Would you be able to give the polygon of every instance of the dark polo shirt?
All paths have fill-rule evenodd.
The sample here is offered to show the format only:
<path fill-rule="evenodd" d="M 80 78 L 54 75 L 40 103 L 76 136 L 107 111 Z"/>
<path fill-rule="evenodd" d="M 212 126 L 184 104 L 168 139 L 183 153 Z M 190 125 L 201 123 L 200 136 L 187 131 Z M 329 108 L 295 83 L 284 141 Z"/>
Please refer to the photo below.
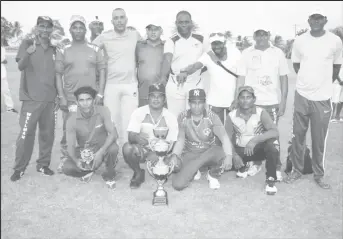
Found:
<path fill-rule="evenodd" d="M 148 95 L 148 89 L 151 84 L 155 83 L 160 80 L 160 73 L 163 61 L 164 45 L 164 41 L 155 46 L 149 44 L 147 40 L 139 41 L 136 46 L 136 58 L 138 71 L 139 93 L 139 98 L 143 99 L 147 99 Z"/>
<path fill-rule="evenodd" d="M 67 121 L 66 131 L 67 143 L 75 147 L 76 143 L 83 149 L 85 142 L 87 142 L 92 131 L 95 127 L 95 131 L 92 138 L 89 143 L 90 147 L 102 146 L 105 142 L 108 134 L 105 125 L 112 125 L 113 123 L 111 119 L 110 112 L 108 108 L 104 106 L 94 106 L 94 111 L 92 116 L 88 118 L 84 118 L 81 113 L 79 109 L 75 112 L 71 112 L 69 117 Z"/>
<path fill-rule="evenodd" d="M 36 40 L 36 51 L 29 56 L 29 61 L 27 66 L 21 73 L 20 90 L 19 97 L 20 101 L 29 101 L 52 102 L 55 100 L 57 93 L 55 82 L 55 47 L 50 45 L 46 50 L 43 48 L 38 40 Z M 23 40 L 19 48 L 16 58 L 17 62 L 25 56 L 27 48 L 32 45 L 32 41 L 28 40 Z"/>

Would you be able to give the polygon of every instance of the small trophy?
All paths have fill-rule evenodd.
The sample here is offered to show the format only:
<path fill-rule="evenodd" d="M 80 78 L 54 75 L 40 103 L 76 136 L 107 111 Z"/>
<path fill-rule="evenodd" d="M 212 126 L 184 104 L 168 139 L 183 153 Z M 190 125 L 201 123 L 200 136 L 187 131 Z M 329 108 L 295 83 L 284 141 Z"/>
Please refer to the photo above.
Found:
<path fill-rule="evenodd" d="M 93 170 L 94 164 L 94 160 L 95 156 L 92 150 L 85 145 L 85 148 L 80 151 L 81 159 L 80 158 L 81 166 L 82 168 L 87 171 Z"/>
<path fill-rule="evenodd" d="M 168 177 L 173 171 L 175 165 L 172 163 L 169 165 L 165 164 L 164 159 L 168 152 L 170 151 L 172 144 L 165 139 L 168 133 L 169 129 L 166 127 L 156 127 L 153 131 L 156 138 L 149 141 L 150 149 L 157 154 L 159 161 L 154 165 L 152 165 L 151 161 L 147 161 L 147 169 L 150 174 L 157 182 L 158 186 L 157 190 L 153 193 L 153 197 L 152 204 L 157 206 L 158 205 L 168 205 L 168 201 L 167 192 L 164 190 L 163 185 L 166 181 Z"/>

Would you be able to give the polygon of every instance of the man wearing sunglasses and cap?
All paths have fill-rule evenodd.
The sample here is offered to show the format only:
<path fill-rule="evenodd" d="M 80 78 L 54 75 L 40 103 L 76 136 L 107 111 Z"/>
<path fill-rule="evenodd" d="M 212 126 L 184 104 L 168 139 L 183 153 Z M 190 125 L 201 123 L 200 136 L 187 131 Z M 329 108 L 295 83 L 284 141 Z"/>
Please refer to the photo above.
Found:
<path fill-rule="evenodd" d="M 234 101 L 237 89 L 236 88 L 237 75 L 235 73 L 237 64 L 240 59 L 241 53 L 236 47 L 230 49 L 230 52 L 227 52 L 226 43 L 226 38 L 223 32 L 215 32 L 210 35 L 209 40 L 211 44 L 211 50 L 203 54 L 201 58 L 195 63 L 182 70 L 184 72 L 189 75 L 206 66 L 210 78 L 209 81 L 209 86 L 207 103 L 210 107 L 210 109 L 218 115 L 224 125 L 224 119 L 229 111 L 230 107 Z"/>
<path fill-rule="evenodd" d="M 287 100 L 288 88 L 288 79 L 287 75 L 289 72 L 288 63 L 282 50 L 274 46 L 270 42 L 270 37 L 269 28 L 266 26 L 262 26 L 254 29 L 254 35 L 255 45 L 243 51 L 241 59 L 238 68 L 238 73 L 239 77 L 238 82 L 238 88 L 242 85 L 249 85 L 254 89 L 256 96 L 256 105 L 261 107 L 268 112 L 276 125 L 278 125 L 279 117 L 284 115 Z M 261 162 L 257 161 L 251 164 L 248 173 L 251 177 L 256 174 L 261 170 Z M 282 181 L 281 167 L 282 165 L 280 159 L 277 164 L 277 180 Z"/>
<path fill-rule="evenodd" d="M 84 86 L 89 86 L 94 89 L 98 89 L 98 93 L 95 99 L 95 104 L 102 104 L 102 98 L 105 86 L 105 75 L 106 61 L 102 50 L 97 46 L 91 43 L 88 43 L 85 37 L 86 33 L 86 22 L 83 16 L 73 15 L 70 20 L 70 28 L 69 30 L 73 41 L 62 48 L 58 48 L 55 62 L 56 66 L 56 73 L 57 87 L 59 94 L 61 108 L 63 111 L 63 136 L 61 142 L 62 147 L 66 145 L 66 121 L 68 116 L 68 112 L 72 112 L 76 110 L 77 104 L 74 94 L 75 90 Z M 97 86 L 96 77 L 99 73 L 99 87 Z"/>
<path fill-rule="evenodd" d="M 160 38 L 163 31 L 159 20 L 155 19 L 148 24 L 146 28 L 147 39 L 138 42 L 136 46 L 136 52 L 135 50 L 137 65 L 138 93 L 139 93 L 139 107 L 143 106 L 148 104 L 148 92 L 149 86 L 160 81 L 160 73 L 163 61 L 164 43 Z"/>
<path fill-rule="evenodd" d="M 167 160 L 173 160 L 176 162 L 182 162 L 179 172 L 173 175 L 172 184 L 175 190 L 182 190 L 189 186 L 192 180 L 199 180 L 201 176 L 201 171 L 207 171 L 206 176 L 211 189 L 220 189 L 219 178 L 224 170 L 229 170 L 232 166 L 232 145 L 223 125 L 218 116 L 212 112 L 206 109 L 206 92 L 202 89 L 194 89 L 189 91 L 189 105 L 190 109 L 183 112 L 178 116 L 179 130 L 177 141 L 173 149 L 172 154 Z M 215 136 L 220 139 L 222 146 L 217 146 L 215 142 Z"/>
<path fill-rule="evenodd" d="M 177 140 L 178 128 L 177 118 L 164 107 L 166 99 L 165 92 L 165 85 L 156 83 L 149 86 L 148 101 L 148 105 L 140 107 L 134 111 L 131 117 L 127 131 L 128 131 L 128 142 L 123 145 L 123 152 L 124 160 L 134 172 L 133 176 L 130 182 L 130 188 L 134 189 L 139 187 L 145 180 L 145 170 L 140 168 L 139 164 L 149 160 L 153 161 L 158 160 L 157 155 L 153 152 L 151 150 L 149 146 L 149 141 L 155 138 L 153 130 L 156 127 L 168 127 L 169 131 L 166 140 L 171 142 L 172 145 Z"/>
<path fill-rule="evenodd" d="M 311 30 L 296 38 L 293 44 L 292 53 L 292 60 L 294 69 L 297 74 L 296 87 L 294 102 L 293 129 L 292 147 L 290 157 L 294 169 L 287 179 L 285 183 L 292 183 L 301 178 L 304 165 L 304 155 L 306 134 L 309 126 L 309 122 L 311 122 L 312 153 L 312 167 L 314 174 L 314 180 L 322 189 L 331 189 L 330 185 L 324 181 L 324 166 L 326 143 L 328 131 L 328 127 L 332 111 L 331 101 L 333 82 L 338 78 L 342 62 L 342 42 L 340 38 L 334 34 L 323 29 L 327 22 L 327 15 L 320 9 L 316 9 L 309 14 L 308 22 Z"/>
<path fill-rule="evenodd" d="M 96 19 L 92 21 L 89 25 L 89 29 L 91 32 L 90 42 L 93 42 L 95 38 L 99 36 L 103 31 L 104 30 L 104 26 L 103 22 L 98 19 L 98 16 L 95 17 Z"/>
<path fill-rule="evenodd" d="M 51 176 L 55 173 L 49 167 L 51 160 L 52 146 L 53 148 L 56 114 L 56 106 L 55 102 L 57 94 L 55 76 L 55 66 L 54 62 L 55 58 L 56 50 L 50 43 L 50 36 L 53 30 L 53 20 L 49 17 L 41 16 L 37 18 L 36 35 L 33 39 L 27 39 L 23 40 L 19 48 L 16 58 L 21 75 L 19 98 L 22 103 L 19 122 L 21 129 L 16 144 L 16 151 L 14 172 L 10 180 L 17 181 L 23 176 L 24 172 L 30 161 L 33 150 L 37 125 L 39 126 L 39 156 L 36 167 L 37 171 L 45 175 Z"/>
<path fill-rule="evenodd" d="M 279 134 L 277 127 L 273 122 L 267 111 L 262 108 L 255 105 L 256 98 L 254 89 L 249 86 L 241 86 L 238 91 L 237 104 L 237 109 L 230 112 L 226 120 L 225 125 L 226 130 L 234 145 L 233 152 L 233 163 L 235 168 L 238 169 L 237 177 L 244 178 L 248 177 L 248 170 L 247 166 L 248 162 L 266 160 L 266 183 L 265 192 L 269 195 L 273 195 L 277 192 L 277 188 L 275 187 L 276 175 L 276 166 L 279 156 L 279 145 L 277 141 Z"/>

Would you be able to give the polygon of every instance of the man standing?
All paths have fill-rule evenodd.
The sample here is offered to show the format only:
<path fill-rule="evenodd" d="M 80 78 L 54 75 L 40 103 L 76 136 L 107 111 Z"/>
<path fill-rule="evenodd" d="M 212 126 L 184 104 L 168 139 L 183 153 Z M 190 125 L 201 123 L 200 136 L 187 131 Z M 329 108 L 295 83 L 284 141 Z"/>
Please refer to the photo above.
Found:
<path fill-rule="evenodd" d="M 237 177 L 244 178 L 248 177 L 247 166 L 248 162 L 266 160 L 266 183 L 265 192 L 269 195 L 273 195 L 277 192 L 277 188 L 275 187 L 276 175 L 276 166 L 279 156 L 280 158 L 278 139 L 279 133 L 277 127 L 273 122 L 267 111 L 255 105 L 256 98 L 253 87 L 248 86 L 244 86 L 239 88 L 237 100 L 238 108 L 229 113 L 225 123 L 225 128 L 234 145 L 233 150 L 233 163 L 235 168 L 238 169 Z"/>
<path fill-rule="evenodd" d="M 194 89 L 189 92 L 189 103 L 190 109 L 181 113 L 178 118 L 179 130 L 177 141 L 173 149 L 173 152 L 169 159 L 175 162 L 183 162 L 180 171 L 173 175 L 172 184 L 175 190 L 182 190 L 187 187 L 193 179 L 199 179 L 201 175 L 199 170 L 204 168 L 208 169 L 207 178 L 211 189 L 220 189 L 219 178 L 223 171 L 231 169 L 232 163 L 232 146 L 224 127 L 218 116 L 205 108 L 206 104 L 206 95 L 204 89 Z M 215 135 L 219 138 L 223 146 L 222 147 L 215 145 Z"/>
<path fill-rule="evenodd" d="M 6 51 L 4 47 L 2 45 L 1 48 L 1 94 L 3 95 L 4 101 L 6 107 L 6 111 L 9 112 L 18 113 L 17 110 L 14 109 L 14 104 L 12 99 L 11 94 L 8 83 L 7 77 L 7 73 L 6 69 L 5 64 L 7 64 L 6 55 Z M 0 36 L 3 38 L 3 35 Z"/>
<path fill-rule="evenodd" d="M 305 150 L 305 141 L 309 123 L 311 120 L 312 156 L 312 166 L 314 174 L 314 180 L 322 189 L 329 189 L 332 187 L 323 180 L 324 174 L 324 166 L 326 142 L 328 130 L 328 126 L 332 111 L 331 107 L 332 86 L 332 82 L 338 78 L 342 62 L 342 43 L 339 37 L 328 31 L 324 30 L 324 27 L 327 22 L 327 16 L 320 10 L 315 10 L 309 16 L 308 22 L 310 26 L 311 30 L 296 38 L 293 45 L 292 54 L 293 67 L 297 74 L 296 89 L 294 103 L 293 128 L 292 148 L 290 156 L 293 166 L 293 170 L 285 182 L 292 183 L 301 178 L 304 165 L 303 151 Z"/>
<path fill-rule="evenodd" d="M 136 70 L 135 51 L 137 42 L 142 39 L 140 35 L 136 30 L 128 30 L 126 27 L 128 19 L 124 10 L 120 8 L 118 8 L 112 11 L 112 23 L 115 29 L 104 32 L 95 39 L 93 43 L 106 50 L 108 60 L 107 77 L 104 95 L 104 105 L 108 107 L 110 110 L 112 118 L 117 126 L 119 125 L 118 130 L 120 136 L 124 137 L 122 144 L 127 141 L 127 133 L 126 131 L 129 120 L 132 113 L 138 106 L 138 91 L 136 75 Z"/>
<path fill-rule="evenodd" d="M 163 107 L 166 99 L 165 94 L 165 86 L 162 84 L 154 84 L 149 86 L 148 100 L 149 104 L 138 108 L 132 114 L 128 128 L 128 142 L 123 145 L 123 154 L 125 162 L 127 163 L 134 172 L 130 185 L 131 189 L 138 188 L 145 180 L 145 173 L 144 169 L 141 169 L 139 164 L 149 160 L 153 161 L 158 160 L 157 155 L 153 152 L 151 150 L 149 146 L 149 141 L 155 138 L 153 131 L 154 127 L 168 127 L 169 129 L 166 139 L 168 141 L 172 144 L 177 140 L 178 128 L 177 118 L 165 108 Z"/>
<path fill-rule="evenodd" d="M 139 107 L 143 106 L 148 104 L 148 92 L 149 86 L 160 81 L 160 73 L 162 65 L 163 60 L 164 44 L 160 37 L 163 31 L 160 25 L 160 23 L 155 20 L 146 27 L 147 39 L 142 41 L 138 42 L 136 48 L 137 74 L 138 81 L 139 101 Z"/>
<path fill-rule="evenodd" d="M 14 172 L 10 179 L 17 182 L 23 175 L 25 170 L 28 165 L 31 158 L 34 145 L 37 123 L 39 127 L 39 157 L 37 160 L 37 171 L 50 176 L 55 173 L 49 167 L 51 160 L 51 154 L 54 140 L 55 122 L 56 118 L 55 105 L 55 99 L 57 94 L 55 84 L 55 48 L 51 46 L 49 38 L 53 30 L 53 22 L 50 17 L 40 16 L 37 20 L 36 30 L 37 36 L 32 40 L 23 40 L 19 48 L 16 58 L 21 75 L 20 90 L 20 100 L 23 101 L 19 120 L 21 128 L 16 144 L 16 151 Z"/>
<path fill-rule="evenodd" d="M 96 38 L 97 37 L 102 33 L 104 29 L 104 25 L 103 22 L 98 19 L 98 16 L 95 17 L 96 19 L 92 21 L 89 25 L 89 29 L 91 32 L 90 42 L 93 42 Z"/>
<path fill-rule="evenodd" d="M 95 105 L 96 90 L 88 86 L 84 86 L 76 90 L 74 94 L 77 101 L 77 112 L 71 112 L 67 122 L 67 134 L 68 154 L 61 171 L 68 176 L 79 177 L 82 181 L 89 182 L 93 174 L 101 165 L 103 161 L 105 161 L 106 167 L 106 172 L 102 173 L 102 177 L 108 187 L 114 190 L 115 186 L 115 167 L 117 162 L 118 146 L 116 143 L 118 137 L 116 129 L 111 119 L 110 113 L 107 107 Z M 92 160 L 89 161 L 90 167 L 83 161 L 87 157 L 87 153 L 94 155 Z M 78 147 L 75 146 L 77 142 Z"/>
<path fill-rule="evenodd" d="M 236 78 L 235 73 L 237 64 L 240 59 L 241 54 L 237 48 L 231 48 L 229 54 L 227 51 L 225 33 L 215 32 L 210 35 L 209 40 L 211 44 L 211 51 L 204 53 L 200 59 L 195 63 L 182 70 L 184 72 L 188 75 L 192 74 L 196 71 L 206 66 L 210 78 L 209 81 L 209 86 L 207 103 L 209 104 L 211 110 L 217 114 L 224 125 L 224 118 L 228 113 L 230 107 L 234 101 L 236 92 Z M 230 74 L 227 70 L 231 72 Z"/>
<path fill-rule="evenodd" d="M 71 17 L 69 30 L 72 37 L 72 42 L 62 47 L 57 49 L 56 62 L 55 60 L 56 68 L 56 73 L 57 87 L 59 94 L 60 102 L 60 106 L 63 111 L 63 136 L 61 142 L 62 148 L 66 146 L 66 123 L 68 115 L 68 112 L 72 112 L 76 110 L 77 104 L 74 94 L 75 90 L 84 86 L 89 86 L 97 90 L 96 76 L 98 73 L 100 82 L 99 87 L 99 92 L 95 99 L 95 104 L 101 104 L 104 92 L 105 84 L 105 74 L 106 62 L 104 58 L 103 51 L 97 46 L 88 42 L 85 38 L 86 32 L 86 20 L 81 16 L 75 15 Z"/>
<path fill-rule="evenodd" d="M 239 82 L 239 86 L 244 85 L 252 86 L 256 95 L 256 105 L 261 107 L 269 113 L 274 123 L 277 125 L 280 116 L 284 115 L 287 100 L 288 88 L 288 79 L 287 75 L 289 72 L 287 61 L 282 50 L 270 44 L 270 33 L 266 27 L 259 27 L 254 32 L 254 39 L 256 43 L 255 45 L 243 51 L 241 60 L 238 68 Z M 248 174 L 252 176 L 258 173 L 261 169 L 261 161 L 256 161 L 249 169 Z M 282 181 L 281 167 L 282 165 L 279 157 L 277 164 L 277 180 Z"/>
<path fill-rule="evenodd" d="M 201 35 L 193 33 L 194 26 L 192 22 L 191 14 L 186 11 L 180 11 L 176 16 L 176 20 L 177 34 L 176 34 L 166 41 L 164 49 L 164 56 L 163 65 L 161 71 L 161 82 L 166 84 L 166 92 L 168 108 L 176 117 L 188 107 L 188 91 L 195 88 L 202 88 L 202 85 L 200 77 L 200 70 L 197 71 L 190 75 L 189 75 L 181 70 L 186 67 L 197 62 L 200 57 L 206 50 L 206 44 L 204 44 L 204 37 Z"/>

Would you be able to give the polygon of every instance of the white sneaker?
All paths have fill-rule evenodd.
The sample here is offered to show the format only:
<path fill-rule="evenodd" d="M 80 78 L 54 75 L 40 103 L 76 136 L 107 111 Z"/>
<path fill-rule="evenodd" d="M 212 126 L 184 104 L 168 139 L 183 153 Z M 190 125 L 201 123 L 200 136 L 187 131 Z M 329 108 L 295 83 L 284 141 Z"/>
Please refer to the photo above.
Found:
<path fill-rule="evenodd" d="M 113 181 L 106 181 L 106 184 L 109 189 L 114 189 L 112 190 L 116 189 L 116 181 L 112 180 Z"/>
<path fill-rule="evenodd" d="M 266 180 L 266 184 L 265 191 L 267 195 L 275 195 L 277 193 L 277 189 L 275 185 L 275 181 L 274 178 L 270 177 Z"/>
<path fill-rule="evenodd" d="M 194 177 L 194 180 L 200 180 L 201 178 L 201 171 L 200 173 L 199 169 Z"/>
<path fill-rule="evenodd" d="M 246 170 L 243 172 L 238 171 L 236 174 L 236 177 L 241 178 L 246 178 L 248 175 Z"/>
<path fill-rule="evenodd" d="M 90 182 L 93 174 L 93 172 L 91 172 L 89 173 L 84 176 L 80 178 L 80 181 L 87 183 Z"/>
<path fill-rule="evenodd" d="M 209 188 L 214 189 L 218 189 L 220 188 L 220 184 L 219 180 L 210 176 L 209 171 L 208 171 L 207 175 L 207 179 L 209 182 Z"/>
<path fill-rule="evenodd" d="M 253 164 L 248 170 L 247 172 L 248 176 L 254 176 L 259 172 L 261 171 L 262 166 L 260 165 Z"/>
<path fill-rule="evenodd" d="M 277 180 L 275 181 L 281 182 L 283 179 L 281 171 L 276 171 Z"/>

